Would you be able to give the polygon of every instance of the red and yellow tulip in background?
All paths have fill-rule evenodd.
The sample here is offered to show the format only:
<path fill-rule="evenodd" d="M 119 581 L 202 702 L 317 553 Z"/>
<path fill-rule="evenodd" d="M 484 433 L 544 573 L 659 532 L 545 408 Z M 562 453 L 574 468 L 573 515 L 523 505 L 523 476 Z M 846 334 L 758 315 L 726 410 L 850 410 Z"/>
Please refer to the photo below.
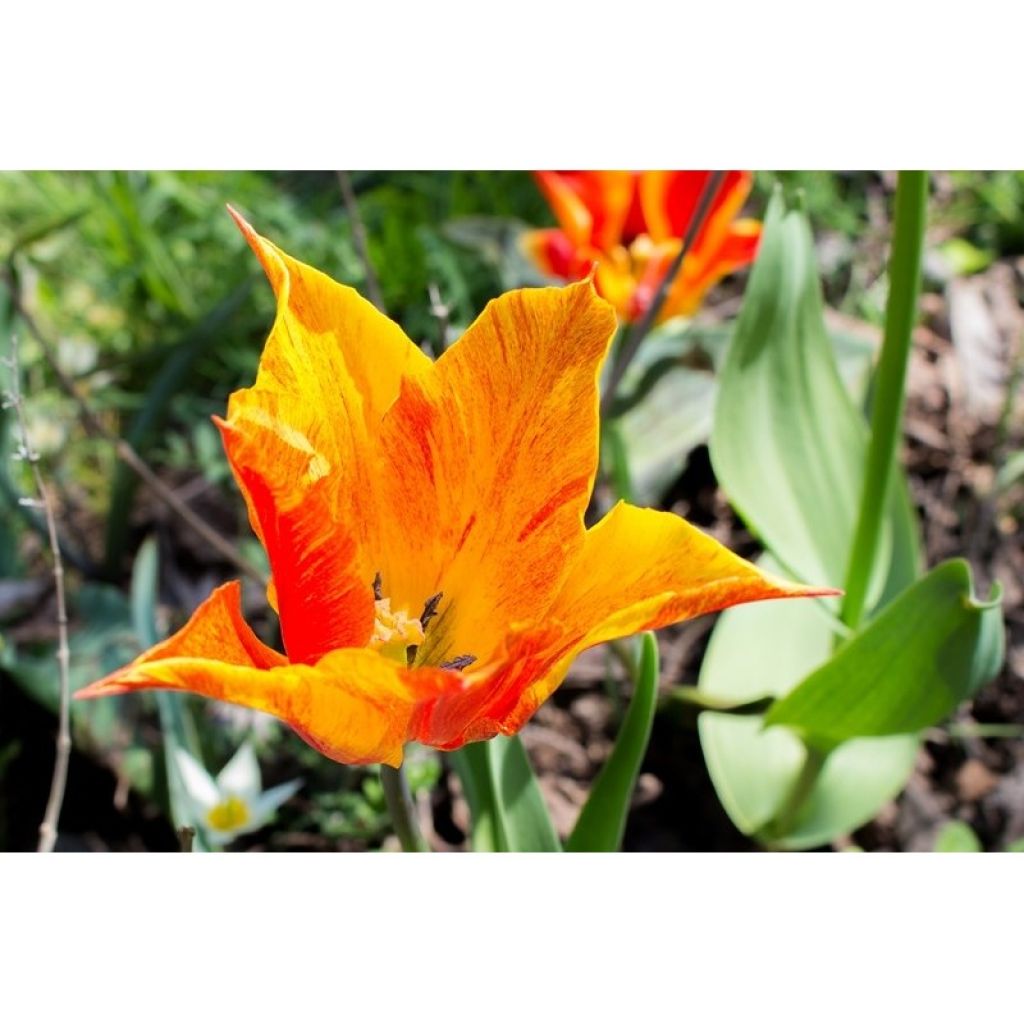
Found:
<path fill-rule="evenodd" d="M 588 283 L 511 292 L 492 302 L 463 337 L 434 362 L 359 294 L 285 254 L 235 215 L 277 295 L 277 314 L 253 387 L 232 394 L 226 420 L 217 420 L 235 477 L 247 501 L 251 525 L 266 548 L 273 576 L 267 596 L 280 617 L 285 655 L 263 644 L 241 617 L 239 582 L 216 589 L 179 632 L 76 696 L 97 697 L 148 688 L 184 690 L 270 712 L 288 723 L 313 746 L 342 763 L 400 763 L 407 740 L 446 749 L 518 730 L 560 683 L 575 655 L 588 646 L 743 602 L 823 592 L 772 580 L 675 515 L 618 504 L 590 530 L 583 525 L 598 460 L 598 373 L 617 323 L 612 309 Z"/>
<path fill-rule="evenodd" d="M 532 260 L 546 275 L 569 281 L 585 279 L 596 265 L 595 281 L 599 294 L 611 302 L 624 322 L 642 318 L 678 252 L 711 171 L 542 171 L 535 176 L 561 226 L 529 232 L 523 236 L 523 246 Z M 726 176 L 670 290 L 657 320 L 695 313 L 708 289 L 725 275 L 753 261 L 760 236 L 760 221 L 737 218 L 754 181 L 750 172 L 729 171 Z"/>

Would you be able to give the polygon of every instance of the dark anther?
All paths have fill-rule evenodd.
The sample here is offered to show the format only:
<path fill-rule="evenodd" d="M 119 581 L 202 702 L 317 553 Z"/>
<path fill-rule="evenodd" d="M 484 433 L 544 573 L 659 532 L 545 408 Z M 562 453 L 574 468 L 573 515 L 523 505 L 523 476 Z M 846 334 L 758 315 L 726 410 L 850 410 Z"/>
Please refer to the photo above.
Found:
<path fill-rule="evenodd" d="M 443 596 L 443 592 L 438 592 L 427 600 L 420 617 L 420 621 L 421 627 L 425 630 L 428 623 L 437 613 L 437 609 Z"/>
<path fill-rule="evenodd" d="M 378 601 L 383 600 L 382 583 L 382 577 L 380 572 L 378 571 L 375 576 L 372 584 L 374 599 Z"/>
<path fill-rule="evenodd" d="M 409 645 L 406 650 L 407 662 L 407 667 L 411 668 L 415 660 L 418 650 L 418 645 Z"/>
<path fill-rule="evenodd" d="M 440 668 L 445 669 L 461 670 L 469 666 L 478 659 L 472 655 L 461 655 L 449 661 L 441 663 Z"/>

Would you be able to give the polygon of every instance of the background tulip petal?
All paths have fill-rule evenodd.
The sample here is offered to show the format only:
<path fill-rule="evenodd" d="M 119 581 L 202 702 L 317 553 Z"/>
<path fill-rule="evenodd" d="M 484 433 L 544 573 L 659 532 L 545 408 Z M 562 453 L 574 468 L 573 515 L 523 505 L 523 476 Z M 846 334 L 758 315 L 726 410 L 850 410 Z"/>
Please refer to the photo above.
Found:
<path fill-rule="evenodd" d="M 536 178 L 564 232 L 577 247 L 589 246 L 601 250 L 618 244 L 628 220 L 639 221 L 639 209 L 634 210 L 635 192 L 635 173 L 628 171 L 542 171 L 536 173 Z"/>

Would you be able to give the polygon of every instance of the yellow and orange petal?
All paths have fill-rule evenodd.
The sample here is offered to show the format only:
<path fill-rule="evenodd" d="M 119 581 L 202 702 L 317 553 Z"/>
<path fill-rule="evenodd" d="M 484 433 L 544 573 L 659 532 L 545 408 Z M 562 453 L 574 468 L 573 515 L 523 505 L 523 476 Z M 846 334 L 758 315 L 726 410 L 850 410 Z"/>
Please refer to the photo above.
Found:
<path fill-rule="evenodd" d="M 467 653 L 483 660 L 501 643 L 507 623 L 521 619 L 553 597 L 584 538 L 584 518 L 598 462 L 598 375 L 617 323 L 612 310 L 586 281 L 563 289 L 523 289 L 493 300 L 460 340 L 447 350 L 427 374 L 405 381 L 398 399 L 382 423 L 379 470 L 385 543 L 380 555 L 385 586 L 397 606 L 416 607 L 436 591 L 445 593 L 440 615 L 432 625 L 420 656 L 436 663 Z"/>
<path fill-rule="evenodd" d="M 833 589 L 792 584 L 769 576 L 681 518 L 670 513 L 636 507 L 620 502 L 601 521 L 587 531 L 585 545 L 572 565 L 561 590 L 543 615 L 510 629 L 505 648 L 492 664 L 470 674 L 470 686 L 440 698 L 432 707 L 415 739 L 446 749 L 502 733 L 515 734 L 562 681 L 574 658 L 583 650 L 600 643 L 752 601 L 798 597 L 830 596 L 839 593 Z"/>
<path fill-rule="evenodd" d="M 266 547 L 273 577 L 271 600 L 281 615 L 283 637 L 290 660 L 310 664 L 337 647 L 365 645 L 372 631 L 373 605 L 369 584 L 377 570 L 371 553 L 380 547 L 374 461 L 375 436 L 382 418 L 397 396 L 403 380 L 428 371 L 431 362 L 406 336 L 403 331 L 354 291 L 291 257 L 257 234 L 235 211 L 231 213 L 260 260 L 278 298 L 277 316 L 263 353 L 255 385 L 231 395 L 226 421 L 217 420 L 234 474 L 246 499 L 253 528 Z"/>
<path fill-rule="evenodd" d="M 185 691 L 267 712 L 286 722 L 314 747 L 335 760 L 350 764 L 401 763 L 403 746 L 426 709 L 444 692 L 457 692 L 465 684 L 460 673 L 437 669 L 410 670 L 372 650 L 349 648 L 331 652 L 313 665 L 289 664 L 284 657 L 259 641 L 241 617 L 238 582 L 222 585 L 199 607 L 185 627 L 123 668 L 75 693 L 80 700 L 150 689 Z"/>
<path fill-rule="evenodd" d="M 353 292 L 289 257 L 240 222 L 277 292 L 278 314 L 254 387 L 234 394 L 220 427 L 255 530 L 268 549 L 288 658 L 261 644 L 241 617 L 238 583 L 219 588 L 179 633 L 78 695 L 86 698 L 147 687 L 186 690 L 272 712 L 328 756 L 349 763 L 400 762 L 402 745 L 412 738 L 444 749 L 518 729 L 558 684 L 578 651 L 599 642 L 745 601 L 825 592 L 775 582 L 675 516 L 620 505 L 588 532 L 582 523 L 597 466 L 598 373 L 615 327 L 615 315 L 587 281 L 564 289 L 526 289 L 496 299 L 435 365 L 419 353 L 398 328 Z M 443 590 L 444 600 L 425 635 L 418 617 L 426 599 Z M 468 672 L 433 667 L 462 655 L 478 659 Z M 671 242 L 644 253 L 646 261 L 669 257 Z M 411 643 L 418 667 L 408 668 L 400 657 Z M 379 572 L 387 595 L 375 595 L 371 581 Z"/>

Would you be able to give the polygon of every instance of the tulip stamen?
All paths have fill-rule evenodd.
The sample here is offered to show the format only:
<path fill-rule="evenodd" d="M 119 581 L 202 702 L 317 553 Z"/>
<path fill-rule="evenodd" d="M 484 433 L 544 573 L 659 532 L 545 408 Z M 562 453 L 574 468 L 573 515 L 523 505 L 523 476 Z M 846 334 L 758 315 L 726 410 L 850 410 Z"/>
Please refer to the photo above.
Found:
<path fill-rule="evenodd" d="M 439 667 L 443 669 L 461 670 L 472 664 L 477 660 L 476 656 L 469 654 L 465 654 L 445 662 L 441 663 Z"/>
<path fill-rule="evenodd" d="M 383 600 L 382 579 L 381 573 L 378 571 L 375 575 L 374 579 L 372 583 L 373 593 L 375 601 L 379 601 Z"/>
<path fill-rule="evenodd" d="M 421 626 L 425 630 L 430 620 L 436 616 L 438 607 L 443 597 L 443 592 L 438 592 L 431 597 L 426 601 L 420 617 Z"/>

